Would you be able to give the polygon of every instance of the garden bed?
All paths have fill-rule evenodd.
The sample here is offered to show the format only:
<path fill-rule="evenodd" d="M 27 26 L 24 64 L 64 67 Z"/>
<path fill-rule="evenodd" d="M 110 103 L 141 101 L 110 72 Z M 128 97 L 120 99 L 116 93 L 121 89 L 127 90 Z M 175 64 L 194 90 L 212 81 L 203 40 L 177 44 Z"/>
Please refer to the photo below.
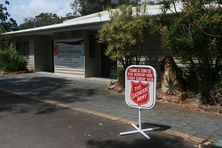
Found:
<path fill-rule="evenodd" d="M 163 94 L 160 89 L 158 89 L 157 102 L 161 103 L 162 104 L 174 104 L 187 109 L 191 111 L 208 112 L 220 114 L 222 114 L 222 106 L 220 105 L 211 106 L 207 105 L 202 105 L 199 98 L 196 96 L 188 95 L 190 96 L 183 100 L 182 101 L 180 97 L 176 96 Z"/>
<path fill-rule="evenodd" d="M 211 113 L 222 114 L 222 106 L 220 105 L 212 106 L 202 105 L 199 98 L 197 96 L 189 94 L 187 98 L 182 100 L 180 97 L 172 95 L 168 95 L 161 92 L 161 89 L 158 89 L 157 92 L 157 102 L 161 104 L 173 104 L 187 109 L 191 111 L 206 112 Z M 110 83 L 108 87 L 108 90 L 112 91 L 118 94 L 119 95 L 124 96 L 124 89 L 123 89 L 118 85 L 116 81 L 114 81 Z"/>
<path fill-rule="evenodd" d="M 11 72 L 7 72 L 0 70 L 0 77 L 9 75 L 13 75 L 27 73 L 32 73 L 35 71 L 23 71 Z"/>

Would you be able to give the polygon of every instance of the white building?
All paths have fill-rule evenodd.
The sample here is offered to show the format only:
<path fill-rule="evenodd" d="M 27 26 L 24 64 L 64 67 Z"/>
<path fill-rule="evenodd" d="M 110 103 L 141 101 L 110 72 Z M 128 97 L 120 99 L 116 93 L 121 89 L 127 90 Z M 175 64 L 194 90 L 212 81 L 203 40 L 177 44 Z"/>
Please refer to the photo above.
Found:
<path fill-rule="evenodd" d="M 5 33 L 11 36 L 13 40 L 13 45 L 17 48 L 19 52 L 27 56 L 29 63 L 27 68 L 37 71 L 44 71 L 67 74 L 70 74 L 83 77 L 109 77 L 111 70 L 117 66 L 116 62 L 112 61 L 107 57 L 104 54 L 105 45 L 102 45 L 97 42 L 96 37 L 98 31 L 103 23 L 110 20 L 109 14 L 106 10 L 102 12 L 96 13 L 65 21 L 63 23 L 41 27 Z M 144 46 L 143 53 L 144 59 L 144 63 L 152 65 L 157 67 L 159 61 L 163 56 L 168 55 L 170 51 L 162 48 L 160 38 L 157 36 L 151 36 L 146 39 Z M 161 13 L 160 5 L 151 5 L 153 6 L 148 6 L 147 15 L 157 15 Z M 182 7 L 178 4 L 178 8 Z"/>

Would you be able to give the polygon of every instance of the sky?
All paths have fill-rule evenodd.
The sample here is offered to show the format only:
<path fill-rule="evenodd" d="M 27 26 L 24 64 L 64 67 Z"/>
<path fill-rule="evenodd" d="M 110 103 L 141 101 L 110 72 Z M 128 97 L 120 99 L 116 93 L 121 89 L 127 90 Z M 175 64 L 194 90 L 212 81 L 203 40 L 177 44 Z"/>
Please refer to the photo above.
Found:
<path fill-rule="evenodd" d="M 9 12 L 12 18 L 16 20 L 17 24 L 19 24 L 23 23 L 24 18 L 30 17 L 34 17 L 39 14 L 43 12 L 51 13 L 55 13 L 59 16 L 64 16 L 68 13 L 73 11 L 70 6 L 70 3 L 74 0 L 9 0 L 10 4 L 11 5 L 7 6 Z M 157 0 L 147 0 L 150 1 L 159 1 Z M 145 0 L 141 0 L 143 1 Z"/>
<path fill-rule="evenodd" d="M 10 1 L 10 5 L 8 6 L 8 10 L 12 18 L 15 19 L 18 24 L 20 24 L 22 23 L 24 18 L 29 17 L 34 17 L 39 14 L 43 12 L 54 13 L 55 13 L 59 16 L 65 16 L 67 13 L 72 12 L 70 5 L 71 1 L 74 1 L 72 0 L 8 0 Z"/>

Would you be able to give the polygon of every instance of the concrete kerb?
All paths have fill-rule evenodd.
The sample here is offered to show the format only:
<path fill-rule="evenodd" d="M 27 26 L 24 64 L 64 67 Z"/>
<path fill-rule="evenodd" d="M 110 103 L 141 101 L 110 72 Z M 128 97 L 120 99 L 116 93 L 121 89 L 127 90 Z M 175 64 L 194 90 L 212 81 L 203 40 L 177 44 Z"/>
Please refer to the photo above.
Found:
<path fill-rule="evenodd" d="M 106 119 L 115 121 L 123 124 L 127 124 L 128 125 L 132 123 L 136 123 L 136 121 L 134 121 L 111 115 L 103 113 L 90 110 L 84 108 L 72 107 L 68 105 L 61 103 L 57 101 L 51 100 L 50 99 L 46 100 L 34 97 L 29 97 L 17 92 L 13 92 L 5 89 L 0 88 L 0 91 L 6 92 L 6 93 L 14 95 L 25 98 L 26 99 L 30 99 L 40 103 L 51 105 L 53 105 L 60 108 L 67 109 L 72 111 L 76 111 L 88 114 L 93 115 L 104 118 Z M 162 133 L 170 135 L 175 136 L 182 138 L 187 141 L 190 142 L 198 144 L 202 143 L 205 139 L 197 137 L 192 135 L 192 136 L 182 132 L 174 130 L 169 129 L 165 131 L 161 131 Z"/>

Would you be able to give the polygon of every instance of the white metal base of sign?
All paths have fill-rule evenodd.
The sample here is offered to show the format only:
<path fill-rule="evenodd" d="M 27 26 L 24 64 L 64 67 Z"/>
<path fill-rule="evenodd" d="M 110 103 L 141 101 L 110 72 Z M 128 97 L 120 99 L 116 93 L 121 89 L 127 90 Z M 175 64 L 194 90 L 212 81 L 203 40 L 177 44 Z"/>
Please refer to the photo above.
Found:
<path fill-rule="evenodd" d="M 141 108 L 139 108 L 139 127 L 138 127 L 134 124 L 132 122 L 132 126 L 137 130 L 125 132 L 121 132 L 120 135 L 121 136 L 134 134 L 141 133 L 146 139 L 150 140 L 151 138 L 144 132 L 153 131 L 159 129 L 159 127 L 150 128 L 144 129 L 142 129 L 142 120 L 141 111 L 142 113 Z"/>

